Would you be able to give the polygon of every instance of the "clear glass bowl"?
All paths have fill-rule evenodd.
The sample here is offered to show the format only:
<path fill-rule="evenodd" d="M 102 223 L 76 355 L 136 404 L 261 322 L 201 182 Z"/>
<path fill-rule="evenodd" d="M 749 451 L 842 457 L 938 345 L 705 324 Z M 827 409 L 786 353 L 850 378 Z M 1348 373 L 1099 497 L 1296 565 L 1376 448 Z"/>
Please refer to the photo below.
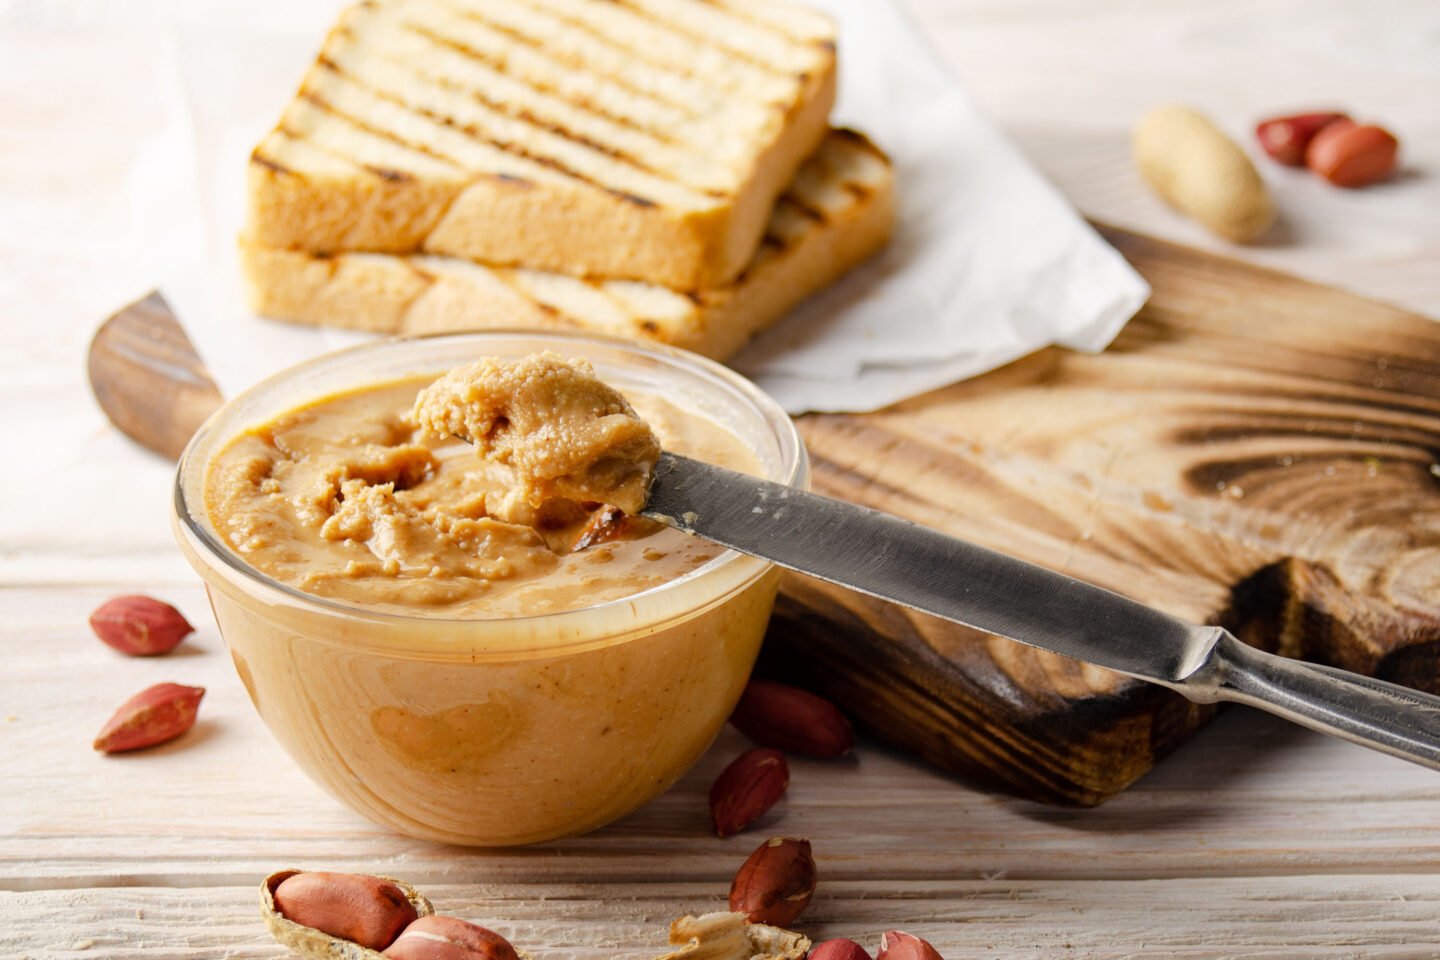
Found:
<path fill-rule="evenodd" d="M 182 551 L 203 579 L 238 674 L 270 731 L 311 778 L 356 812 L 407 834 L 446 842 L 487 846 L 531 843 L 592 830 L 636 809 L 671 786 L 707 749 L 739 697 L 763 637 L 780 576 L 769 563 L 728 551 L 680 579 L 626 598 L 563 613 L 493 619 L 395 615 L 305 594 L 250 567 L 217 534 L 206 515 L 203 492 L 209 462 L 239 433 L 323 395 L 409 376 L 435 374 L 483 355 L 519 356 L 546 349 L 591 360 L 600 376 L 623 391 L 658 393 L 683 410 L 704 416 L 733 432 L 754 451 L 767 478 L 806 488 L 808 459 L 791 421 L 775 403 L 747 381 L 718 364 L 682 351 L 581 334 L 489 331 L 371 343 L 306 362 L 262 382 L 225 405 L 199 431 L 180 460 L 174 499 L 174 526 Z"/>

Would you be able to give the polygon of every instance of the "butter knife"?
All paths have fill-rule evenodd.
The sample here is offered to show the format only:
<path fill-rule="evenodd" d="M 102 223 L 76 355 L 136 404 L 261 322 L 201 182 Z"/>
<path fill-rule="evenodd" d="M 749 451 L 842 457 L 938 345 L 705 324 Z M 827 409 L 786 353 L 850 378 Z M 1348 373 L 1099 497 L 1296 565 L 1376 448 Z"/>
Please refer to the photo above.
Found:
<path fill-rule="evenodd" d="M 1220 627 L 1193 624 L 1069 576 L 945 535 L 901 518 L 668 453 L 658 462 L 643 515 L 680 530 L 796 571 L 980 630 L 1168 687 L 1197 702 L 1232 701 L 1264 709 L 1304 726 L 1435 769 L 1440 769 L 1440 698 L 1338 669 L 1286 659 L 1251 648 Z"/>

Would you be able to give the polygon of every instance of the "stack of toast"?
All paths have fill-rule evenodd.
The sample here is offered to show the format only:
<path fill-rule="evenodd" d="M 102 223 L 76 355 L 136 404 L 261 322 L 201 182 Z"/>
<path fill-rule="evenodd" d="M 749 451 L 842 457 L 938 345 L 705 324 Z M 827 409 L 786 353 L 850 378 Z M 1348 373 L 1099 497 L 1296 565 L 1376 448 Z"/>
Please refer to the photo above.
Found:
<path fill-rule="evenodd" d="M 667 343 L 721 359 L 884 245 L 893 222 L 892 171 L 886 156 L 858 133 L 827 126 L 836 86 L 835 25 L 818 12 L 781 0 L 366 0 L 344 11 L 277 127 L 254 149 L 249 166 L 247 220 L 240 246 L 252 310 L 278 319 L 395 334 L 507 327 L 571 327 Z"/>

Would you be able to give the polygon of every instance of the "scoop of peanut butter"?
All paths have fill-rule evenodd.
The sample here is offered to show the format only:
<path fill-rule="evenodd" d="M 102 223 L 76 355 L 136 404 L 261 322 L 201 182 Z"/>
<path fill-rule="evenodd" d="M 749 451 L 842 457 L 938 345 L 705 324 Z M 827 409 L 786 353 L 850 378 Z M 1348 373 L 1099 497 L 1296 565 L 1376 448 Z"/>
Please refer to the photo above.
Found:
<path fill-rule="evenodd" d="M 481 457 L 508 467 L 514 475 L 513 497 L 532 508 L 555 499 L 608 503 L 628 513 L 638 513 L 643 507 L 661 447 L 656 436 L 620 393 L 600 380 L 588 363 L 547 352 L 516 359 L 484 358 L 452 370 L 418 393 L 412 415 L 426 433 L 436 437 L 454 436 L 472 443 Z"/>

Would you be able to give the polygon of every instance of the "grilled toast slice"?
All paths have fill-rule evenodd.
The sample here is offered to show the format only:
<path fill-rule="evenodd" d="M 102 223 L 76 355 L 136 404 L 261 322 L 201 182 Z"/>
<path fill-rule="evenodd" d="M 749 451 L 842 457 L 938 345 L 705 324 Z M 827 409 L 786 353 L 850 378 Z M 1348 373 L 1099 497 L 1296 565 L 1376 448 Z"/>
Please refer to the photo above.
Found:
<path fill-rule="evenodd" d="M 323 256 L 250 244 L 241 245 L 252 310 L 288 321 L 389 333 L 416 333 L 504 327 L 578 328 L 678 346 L 724 360 L 804 298 L 827 285 L 882 247 L 893 226 L 892 172 L 887 158 L 860 134 L 835 129 L 797 175 L 771 213 L 762 244 L 740 277 L 729 284 L 690 294 L 636 281 L 582 279 L 552 272 L 489 266 L 463 259 L 436 256 L 353 253 Z"/>
<path fill-rule="evenodd" d="M 825 16 L 778 0 L 367 0 L 345 10 L 275 130 L 256 147 L 249 162 L 246 240 L 253 245 L 328 253 L 347 251 L 432 253 L 580 275 L 638 279 L 678 289 L 712 287 L 733 279 L 753 256 L 777 196 L 824 136 L 835 91 L 834 26 Z"/>

